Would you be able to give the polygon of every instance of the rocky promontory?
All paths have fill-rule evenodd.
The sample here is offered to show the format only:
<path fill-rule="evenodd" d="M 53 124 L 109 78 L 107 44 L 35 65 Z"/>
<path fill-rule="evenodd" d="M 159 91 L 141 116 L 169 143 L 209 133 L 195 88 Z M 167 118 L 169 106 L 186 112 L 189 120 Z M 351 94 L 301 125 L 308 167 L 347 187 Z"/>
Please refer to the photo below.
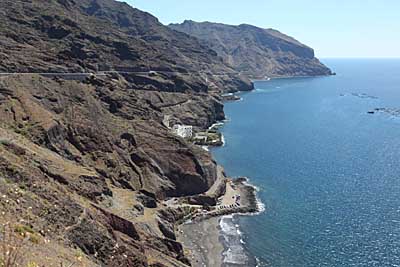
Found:
<path fill-rule="evenodd" d="M 261 79 L 277 77 L 311 76 L 324 75 L 332 75 L 331 70 L 322 64 L 314 55 L 314 50 L 301 43 L 293 38 L 283 34 L 276 30 L 259 28 L 251 25 L 244 24 L 236 26 L 217 23 L 206 22 L 200 23 L 188 20 L 180 24 L 170 24 L 169 27 L 175 30 L 186 33 L 192 36 L 199 38 L 203 44 L 208 46 L 215 50 L 227 65 L 233 68 L 241 74 L 254 79 Z"/>

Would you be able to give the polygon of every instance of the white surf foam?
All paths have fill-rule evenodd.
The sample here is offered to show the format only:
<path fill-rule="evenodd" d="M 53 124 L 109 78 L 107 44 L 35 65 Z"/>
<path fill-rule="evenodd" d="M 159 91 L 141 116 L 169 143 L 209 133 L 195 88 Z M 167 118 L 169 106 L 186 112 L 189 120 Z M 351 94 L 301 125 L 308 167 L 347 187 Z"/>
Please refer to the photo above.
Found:
<path fill-rule="evenodd" d="M 266 211 L 265 205 L 260 199 L 258 196 L 258 192 L 260 191 L 260 188 L 250 183 L 248 178 L 246 176 L 246 181 L 242 184 L 246 184 L 244 185 L 252 187 L 254 188 L 256 192 L 256 196 L 257 208 L 258 211 L 254 213 L 249 214 L 251 215 L 258 215 Z"/>
<path fill-rule="evenodd" d="M 209 151 L 209 147 L 207 146 L 202 146 L 200 147 L 206 151 Z"/>
<path fill-rule="evenodd" d="M 244 242 L 242 238 L 242 233 L 239 229 L 239 225 L 234 223 L 234 215 L 226 215 L 221 218 L 220 223 L 221 233 L 224 239 L 224 243 L 228 249 L 223 252 L 224 260 L 223 258 L 224 263 L 241 265 L 245 265 L 248 261 L 248 257 L 246 252 L 244 246 L 243 247 Z"/>
<path fill-rule="evenodd" d="M 225 121 L 219 121 L 221 122 L 217 122 L 211 125 L 208 129 L 209 130 L 214 129 L 212 128 L 223 126 Z"/>

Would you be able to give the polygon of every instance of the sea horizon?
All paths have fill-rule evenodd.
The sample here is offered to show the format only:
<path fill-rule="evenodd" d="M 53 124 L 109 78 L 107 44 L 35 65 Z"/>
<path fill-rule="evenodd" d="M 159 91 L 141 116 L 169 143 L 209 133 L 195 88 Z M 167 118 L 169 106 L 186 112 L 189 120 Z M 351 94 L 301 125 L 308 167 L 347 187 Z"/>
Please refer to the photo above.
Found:
<path fill-rule="evenodd" d="M 382 60 L 380 66 L 374 66 L 378 59 L 372 59 L 368 65 L 364 59 L 330 59 L 322 61 L 336 72 L 337 76 L 308 78 L 276 79 L 255 83 L 255 92 L 239 93 L 244 101 L 227 103 L 225 108 L 228 120 L 221 128 L 226 140 L 226 146 L 210 150 L 216 158 L 224 167 L 229 176 L 248 176 L 251 183 L 260 188 L 259 197 L 266 206 L 266 211 L 259 215 L 247 217 L 242 215 L 225 218 L 221 222 L 228 230 L 222 231 L 223 235 L 236 233 L 249 258 L 257 259 L 259 266 L 388 266 L 400 258 L 400 252 L 389 257 L 385 256 L 384 251 L 392 248 L 393 238 L 380 245 L 355 247 L 351 240 L 346 235 L 353 235 L 355 230 L 358 237 L 353 241 L 362 243 L 367 240 L 374 243 L 374 239 L 360 223 L 367 216 L 385 216 L 385 211 L 381 213 L 370 205 L 358 203 L 351 195 L 342 200 L 334 197 L 342 194 L 331 187 L 347 190 L 346 183 L 352 186 L 360 182 L 359 195 L 384 193 L 365 184 L 377 178 L 383 172 L 391 181 L 395 176 L 396 166 L 387 167 L 386 162 L 395 160 L 397 154 L 395 140 L 391 140 L 395 130 L 400 128 L 400 118 L 383 110 L 368 115 L 375 108 L 396 108 L 394 99 L 400 99 L 400 93 L 395 91 L 397 75 L 396 70 Z M 374 161 L 373 152 L 363 147 L 363 141 L 366 148 L 370 145 L 371 136 L 358 137 L 359 133 L 355 127 L 361 123 L 366 130 L 379 125 L 389 132 L 381 137 L 390 158 L 381 159 L 380 164 L 385 164 L 386 171 L 375 172 L 370 167 Z M 354 209 L 363 209 L 368 207 L 375 210 L 374 214 L 351 212 L 341 220 L 339 207 L 331 205 L 345 200 Z M 387 222 L 386 230 L 380 223 L 371 219 L 371 228 L 376 234 L 389 232 L 393 225 Z M 354 163 L 339 160 L 335 146 L 348 146 L 346 158 L 353 159 Z M 324 179 L 332 179 L 329 189 L 320 184 Z M 288 102 L 297 107 L 297 112 L 288 112 Z M 292 98 L 305 101 L 309 107 L 293 102 Z M 342 246 L 350 246 L 354 251 L 341 252 Z M 300 173 L 294 173 L 286 168 L 291 165 Z M 314 140 L 310 135 L 309 130 L 320 136 Z M 377 151 L 381 145 L 378 138 L 374 143 Z M 338 132 L 336 137 L 331 135 L 333 129 L 329 130 L 331 126 Z M 389 187 L 385 193 L 389 196 L 394 193 Z M 297 156 L 292 157 L 284 154 L 290 151 Z M 382 201 L 381 210 L 389 208 Z M 311 144 L 303 143 L 299 137 L 306 139 Z M 392 61 L 396 66 L 400 66 L 400 60 Z M 339 239 L 335 235 L 344 230 Z M 354 130 L 353 135 L 347 134 L 350 129 Z M 292 139 L 298 139 L 294 148 Z M 309 188 L 303 188 L 302 183 L 308 184 Z M 263 140 L 271 140 L 271 146 Z M 314 228 L 303 225 L 304 221 Z M 348 140 L 343 142 L 345 132 Z M 308 134 L 293 134 L 300 131 Z M 328 142 L 324 151 L 323 142 Z M 324 209 L 333 210 L 327 214 Z M 314 151 L 316 147 L 320 147 L 320 151 Z M 299 164 L 305 160 L 306 166 Z M 295 191 L 289 187 L 299 187 Z M 310 179 L 316 175 L 321 178 Z M 303 229 L 296 226 L 299 222 Z M 347 177 L 352 177 L 350 184 Z M 310 217 L 305 211 L 314 215 Z M 348 223 L 355 219 L 356 223 Z M 380 83 L 382 88 L 376 88 Z M 392 235 L 398 235 L 396 230 Z M 376 80 L 370 83 L 371 78 Z M 310 205 L 311 200 L 316 202 Z"/>

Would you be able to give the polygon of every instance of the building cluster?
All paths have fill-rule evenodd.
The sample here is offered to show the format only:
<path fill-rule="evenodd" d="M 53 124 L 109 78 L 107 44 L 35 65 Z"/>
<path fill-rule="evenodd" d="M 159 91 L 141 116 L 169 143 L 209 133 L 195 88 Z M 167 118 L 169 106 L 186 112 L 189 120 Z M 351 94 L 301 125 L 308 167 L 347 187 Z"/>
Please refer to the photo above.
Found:
<path fill-rule="evenodd" d="M 192 138 L 193 134 L 193 126 L 181 125 L 177 124 L 173 126 L 172 131 L 175 134 L 183 138 Z"/>
<path fill-rule="evenodd" d="M 173 121 L 173 120 L 170 115 L 164 115 L 163 122 L 163 123 L 167 128 L 171 129 L 172 133 L 173 133 L 183 138 L 191 139 L 192 138 L 194 133 L 193 128 L 193 126 L 177 124 L 174 124 L 172 128 L 171 127 L 171 121 Z"/>

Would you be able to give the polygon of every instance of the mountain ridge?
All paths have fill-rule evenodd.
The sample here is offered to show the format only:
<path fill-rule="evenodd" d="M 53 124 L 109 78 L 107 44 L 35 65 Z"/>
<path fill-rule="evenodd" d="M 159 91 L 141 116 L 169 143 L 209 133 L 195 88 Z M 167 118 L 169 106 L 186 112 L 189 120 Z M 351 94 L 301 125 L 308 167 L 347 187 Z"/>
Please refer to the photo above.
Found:
<path fill-rule="evenodd" d="M 214 50 L 223 58 L 225 63 L 237 71 L 246 75 L 252 78 L 263 78 L 284 77 L 330 75 L 333 73 L 315 57 L 313 49 L 301 43 L 297 40 L 274 29 L 264 29 L 249 24 L 229 25 L 221 23 L 205 22 L 196 22 L 187 20 L 180 24 L 169 24 L 172 29 L 186 33 L 200 39 L 204 45 L 208 45 Z"/>
<path fill-rule="evenodd" d="M 200 44 L 197 39 L 190 36 L 170 29 L 159 22 L 157 18 L 146 12 L 133 8 L 125 3 L 106 0 L 87 0 L 77 1 L 69 0 L 51 1 L 37 0 L 21 5 L 19 1 L 1 0 L 5 3 L 1 7 L 6 15 L 0 18 L 0 34 L 0 71 L 5 72 L 93 72 L 106 70 L 141 71 L 163 71 L 179 73 L 182 79 L 192 81 L 198 85 L 202 84 L 215 90 L 232 90 L 236 87 L 246 90 L 252 89 L 250 81 L 244 77 L 240 77 L 233 69 L 225 65 L 209 47 Z M 225 77 L 217 77 L 211 73 L 225 73 Z M 199 72 L 203 75 L 191 75 Z"/>

